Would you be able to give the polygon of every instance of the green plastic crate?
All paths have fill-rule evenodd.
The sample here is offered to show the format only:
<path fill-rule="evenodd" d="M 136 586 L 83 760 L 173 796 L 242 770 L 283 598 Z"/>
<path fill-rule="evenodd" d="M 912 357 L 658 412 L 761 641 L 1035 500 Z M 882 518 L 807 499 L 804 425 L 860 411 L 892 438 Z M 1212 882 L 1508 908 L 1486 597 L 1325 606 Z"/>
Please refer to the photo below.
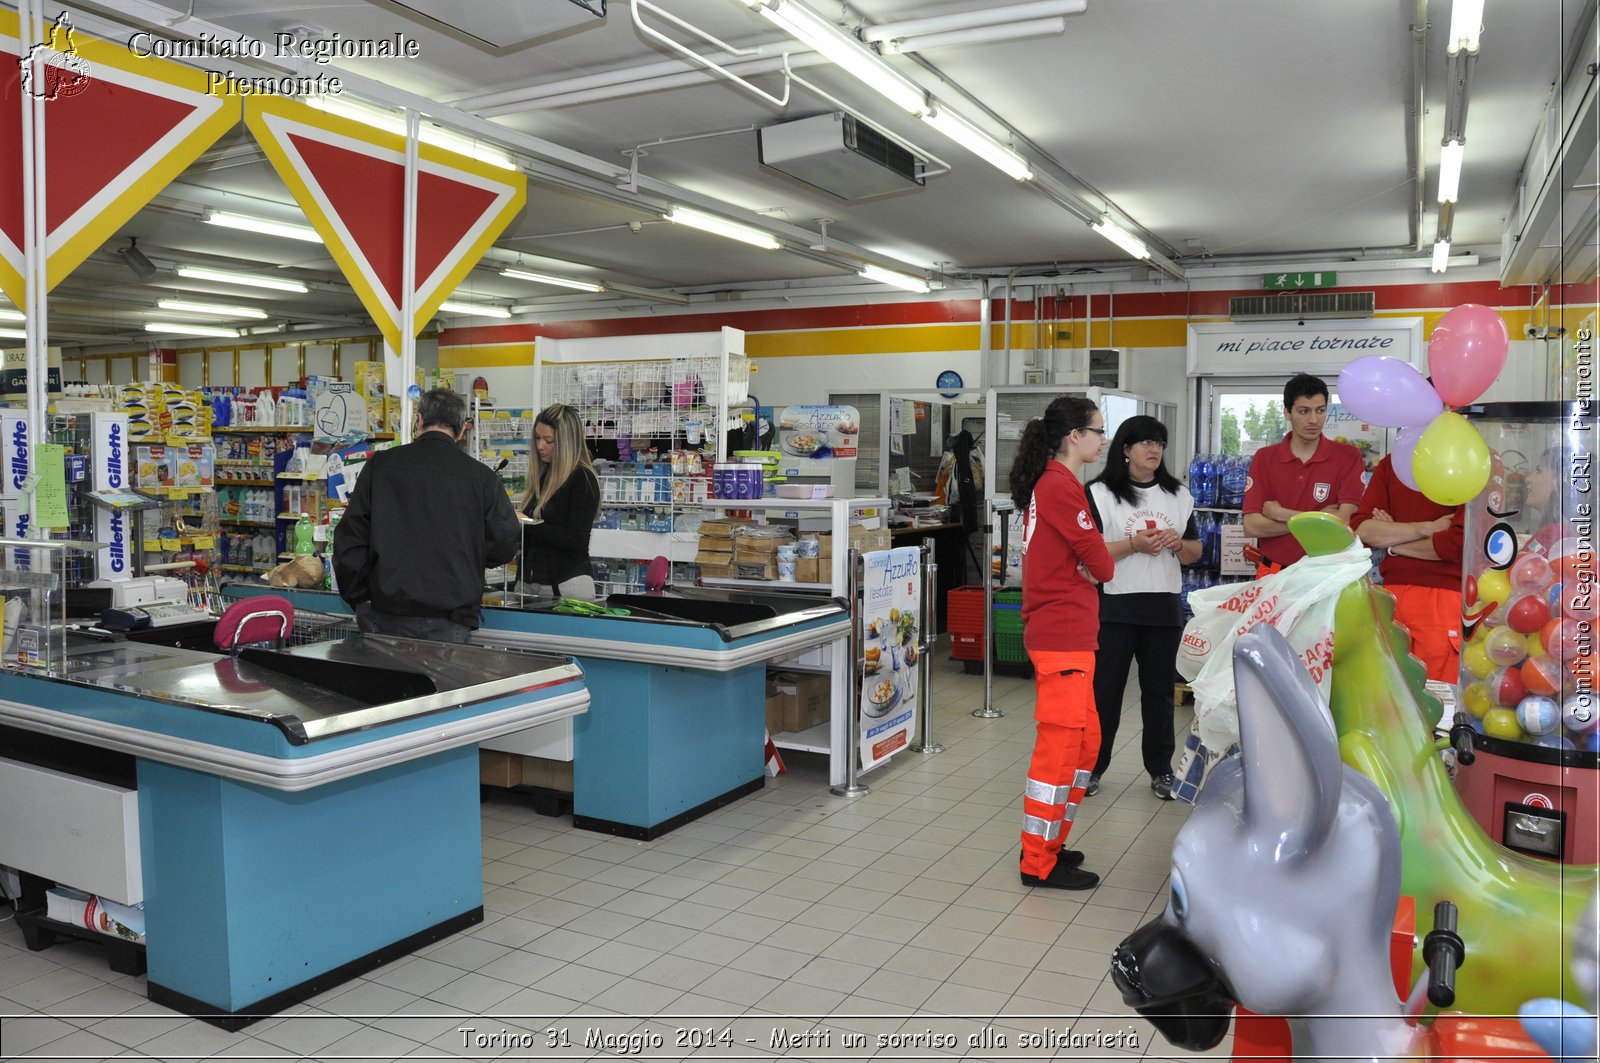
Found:
<path fill-rule="evenodd" d="M 1000 591 L 993 594 L 991 616 L 995 645 L 995 660 L 1012 663 L 1027 663 L 1029 659 L 1024 646 L 1023 637 L 1024 623 L 1021 611 L 1022 593 L 1018 591 Z"/>

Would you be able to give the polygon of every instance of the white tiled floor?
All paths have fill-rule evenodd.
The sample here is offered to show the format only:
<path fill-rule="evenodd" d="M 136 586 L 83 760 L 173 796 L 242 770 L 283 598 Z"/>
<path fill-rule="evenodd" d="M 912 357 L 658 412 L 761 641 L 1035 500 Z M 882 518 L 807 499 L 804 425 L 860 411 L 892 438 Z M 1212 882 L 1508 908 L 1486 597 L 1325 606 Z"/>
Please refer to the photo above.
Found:
<path fill-rule="evenodd" d="M 1126 1010 L 1106 974 L 1111 947 L 1164 906 L 1170 845 L 1188 806 L 1155 798 L 1138 762 L 1139 717 L 1131 699 L 1103 790 L 1081 808 L 1069 842 L 1104 879 L 1097 890 L 1079 893 L 1028 889 L 1017 878 L 1020 790 L 1033 740 L 1031 680 L 996 676 L 994 691 L 1003 719 L 974 719 L 984 681 L 941 659 L 935 663 L 936 755 L 906 753 L 863 779 L 872 792 L 852 800 L 831 796 L 822 757 L 791 755 L 788 772 L 761 791 L 648 844 L 574 830 L 569 818 L 544 818 L 515 796 L 494 797 L 483 805 L 485 922 L 234 1034 L 147 1002 L 144 980 L 113 974 L 93 945 L 71 944 L 29 954 L 13 921 L 0 924 L 0 1059 L 273 1059 L 520 1058 L 617 1059 L 635 1038 L 634 1059 L 1070 1059 L 1181 1056 Z M 551 1030 L 568 1032 L 570 1046 L 547 1047 Z M 404 883 L 374 883 L 374 903 Z"/>

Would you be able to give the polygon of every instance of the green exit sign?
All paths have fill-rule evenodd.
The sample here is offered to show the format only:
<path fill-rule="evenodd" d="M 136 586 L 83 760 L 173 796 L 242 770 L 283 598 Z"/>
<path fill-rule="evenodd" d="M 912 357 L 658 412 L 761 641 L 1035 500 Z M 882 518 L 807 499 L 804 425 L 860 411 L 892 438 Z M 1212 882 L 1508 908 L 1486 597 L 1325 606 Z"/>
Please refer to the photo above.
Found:
<path fill-rule="evenodd" d="M 1263 274 L 1263 289 L 1270 290 L 1291 290 L 1325 288 L 1334 287 L 1337 283 L 1337 273 L 1332 271 L 1318 272 L 1286 272 Z"/>

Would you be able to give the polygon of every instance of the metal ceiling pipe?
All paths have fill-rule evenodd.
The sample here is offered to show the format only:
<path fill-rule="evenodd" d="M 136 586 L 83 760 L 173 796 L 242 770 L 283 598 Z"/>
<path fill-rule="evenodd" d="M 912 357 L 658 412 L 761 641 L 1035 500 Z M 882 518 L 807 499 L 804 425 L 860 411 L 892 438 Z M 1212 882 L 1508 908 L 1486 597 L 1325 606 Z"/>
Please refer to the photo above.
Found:
<path fill-rule="evenodd" d="M 1065 32 L 1067 21 L 1063 18 L 1039 19 L 1010 24 L 887 39 L 879 43 L 879 50 L 884 55 L 908 53 L 945 47 L 992 43 L 1048 36 L 1059 36 Z"/>
<path fill-rule="evenodd" d="M 1422 224 L 1425 208 L 1426 182 L 1426 160 L 1423 148 L 1425 142 L 1426 76 L 1427 0 L 1415 0 L 1414 18 L 1411 26 L 1412 44 L 1412 69 L 1411 73 L 1412 121 L 1409 125 L 1407 147 L 1412 161 L 1414 186 L 1413 207 L 1410 223 L 1410 241 L 1417 251 L 1423 249 Z"/>
<path fill-rule="evenodd" d="M 682 72 L 637 80 L 618 81 L 607 85 L 569 91 L 543 91 L 549 86 L 543 86 L 523 99 L 498 105 L 478 107 L 476 112 L 489 119 L 515 114 L 646 94 L 669 89 L 705 84 L 718 78 L 701 67 Z M 787 64 L 782 56 L 749 60 L 727 64 L 723 67 L 727 72 L 744 77 L 782 71 L 786 68 L 793 70 L 828 64 L 829 60 L 814 51 L 789 57 Z"/>
<path fill-rule="evenodd" d="M 1007 24 L 1030 20 L 1084 13 L 1088 0 L 1034 0 L 1030 2 L 1002 7 L 986 7 L 963 12 L 865 27 L 860 37 L 868 43 L 898 38 Z"/>

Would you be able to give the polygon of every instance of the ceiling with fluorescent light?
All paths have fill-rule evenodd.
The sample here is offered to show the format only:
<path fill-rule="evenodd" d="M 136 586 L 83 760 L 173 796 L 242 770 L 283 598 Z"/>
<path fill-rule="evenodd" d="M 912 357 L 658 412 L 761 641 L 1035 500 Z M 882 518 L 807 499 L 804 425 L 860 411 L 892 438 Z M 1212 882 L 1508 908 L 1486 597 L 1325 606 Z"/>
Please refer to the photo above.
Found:
<path fill-rule="evenodd" d="M 74 6 L 81 29 L 117 39 L 143 27 L 173 38 L 209 34 L 373 38 L 402 33 L 419 41 L 418 59 L 334 60 L 346 77 L 443 104 L 441 123 L 459 124 L 459 115 L 493 115 L 489 135 L 530 171 L 528 206 L 457 295 L 548 318 L 612 309 L 818 294 L 904 299 L 904 293 L 855 275 L 868 262 L 970 289 L 975 276 L 1041 275 L 1063 285 L 1127 275 L 1132 260 L 1037 186 L 1063 189 L 1075 203 L 1121 216 L 1176 271 L 1259 256 L 1266 264 L 1427 256 L 1436 225 L 1435 189 L 1446 93 L 1445 37 L 1452 0 L 1340 0 L 1313 4 L 1256 0 L 1092 0 L 1054 36 L 986 43 L 950 43 L 885 61 L 982 128 L 1012 142 L 1041 178 L 1018 183 L 801 47 L 738 0 L 653 0 L 636 11 L 645 23 L 706 53 L 713 49 L 661 15 L 662 10 L 725 42 L 775 57 L 788 47 L 799 83 L 781 111 L 724 79 L 704 75 L 630 84 L 612 71 L 656 75 L 674 55 L 638 29 L 628 0 L 355 1 L 336 6 L 308 0 L 110 0 Z M 119 350 L 150 341 L 144 321 L 173 319 L 155 300 L 176 297 L 258 306 L 291 335 L 370 334 L 371 326 L 321 246 L 206 224 L 207 209 L 303 222 L 287 191 L 242 127 L 230 133 L 51 295 L 51 342 L 72 350 Z M 1481 50 L 1471 83 L 1465 171 L 1453 226 L 1454 250 L 1497 260 L 1523 165 L 1557 86 L 1596 55 L 1594 0 L 1488 0 Z M 838 109 L 817 90 L 950 168 L 917 187 L 849 202 L 760 165 L 756 128 Z M 661 211 L 676 202 L 770 228 L 787 249 L 766 252 L 662 220 Z M 1004 0 L 929 5 L 921 0 L 855 0 L 851 28 L 1017 6 Z M 307 295 L 273 292 L 177 278 L 180 264 L 285 273 L 308 283 Z M 1428 19 L 1420 138 L 1414 138 L 1411 25 L 1420 6 Z M 599 296 L 501 277 L 498 268 L 515 266 L 608 285 Z M 1595 200 L 1594 134 L 1585 154 L 1568 161 L 1568 200 Z M 142 282 L 116 253 L 132 237 L 158 271 Z M 1425 210 L 1416 218 L 1413 139 L 1421 141 Z M 752 75 L 760 90 L 782 96 L 781 73 Z M 845 20 L 839 4 L 807 0 L 816 11 Z M 244 74 L 287 72 L 213 59 Z M 1583 262 L 1568 262 L 1566 280 L 1582 280 Z"/>

